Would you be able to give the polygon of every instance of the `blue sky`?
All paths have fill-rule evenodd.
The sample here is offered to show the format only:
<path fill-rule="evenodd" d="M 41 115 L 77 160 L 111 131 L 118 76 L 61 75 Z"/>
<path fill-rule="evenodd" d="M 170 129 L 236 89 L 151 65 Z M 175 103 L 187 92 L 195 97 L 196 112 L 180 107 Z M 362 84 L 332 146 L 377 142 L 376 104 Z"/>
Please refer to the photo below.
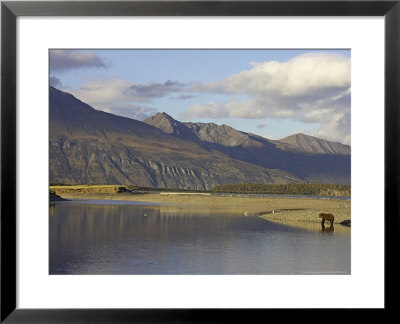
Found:
<path fill-rule="evenodd" d="M 344 143 L 350 144 L 350 50 L 344 50 L 98 50 L 89 49 L 85 50 L 50 50 L 50 83 L 57 88 L 69 92 L 97 109 L 141 120 L 158 112 L 165 112 L 180 121 L 207 122 L 229 125 L 239 130 L 256 134 L 272 139 L 280 138 L 300 132 Z"/>

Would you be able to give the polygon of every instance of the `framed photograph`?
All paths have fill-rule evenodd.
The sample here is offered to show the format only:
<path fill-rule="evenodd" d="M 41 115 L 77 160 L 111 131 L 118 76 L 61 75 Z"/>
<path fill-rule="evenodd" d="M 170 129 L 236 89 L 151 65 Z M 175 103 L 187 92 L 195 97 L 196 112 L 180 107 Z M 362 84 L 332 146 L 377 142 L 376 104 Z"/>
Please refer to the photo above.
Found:
<path fill-rule="evenodd" d="M 395 288 L 394 257 L 399 236 L 398 216 L 400 4 L 396 1 L 92 1 L 57 1 L 35 2 L 3 1 L 1 8 L 2 39 L 1 95 L 1 320 L 9 323 L 26 322 L 233 322 L 240 311 L 249 315 L 274 309 L 393 309 Z"/>

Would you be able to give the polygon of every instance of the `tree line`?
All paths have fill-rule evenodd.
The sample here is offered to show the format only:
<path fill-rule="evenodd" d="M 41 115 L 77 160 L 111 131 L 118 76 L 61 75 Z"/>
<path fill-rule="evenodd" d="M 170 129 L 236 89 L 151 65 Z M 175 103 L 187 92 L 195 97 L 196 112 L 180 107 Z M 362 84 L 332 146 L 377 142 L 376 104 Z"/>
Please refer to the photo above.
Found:
<path fill-rule="evenodd" d="M 328 196 L 341 196 L 350 197 L 351 189 L 350 185 L 324 184 L 293 183 L 287 184 L 271 184 L 249 183 L 239 183 L 237 184 L 228 184 L 213 186 L 212 193 L 232 193 L 255 194 L 271 194 L 294 195 Z"/>

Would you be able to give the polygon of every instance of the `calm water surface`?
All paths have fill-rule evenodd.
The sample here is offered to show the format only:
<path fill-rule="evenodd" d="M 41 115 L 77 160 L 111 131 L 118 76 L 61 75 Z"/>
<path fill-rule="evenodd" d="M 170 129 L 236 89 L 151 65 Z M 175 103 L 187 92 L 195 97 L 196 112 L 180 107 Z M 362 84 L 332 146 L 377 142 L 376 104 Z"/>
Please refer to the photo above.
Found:
<path fill-rule="evenodd" d="M 350 228 L 337 224 L 332 232 L 328 226 L 323 232 L 319 224 L 307 224 L 300 228 L 275 224 L 260 218 L 247 209 L 247 217 L 242 210 L 214 209 L 158 205 L 145 205 L 117 202 L 77 202 L 58 202 L 50 204 L 50 274 L 294 274 L 350 274 Z"/>

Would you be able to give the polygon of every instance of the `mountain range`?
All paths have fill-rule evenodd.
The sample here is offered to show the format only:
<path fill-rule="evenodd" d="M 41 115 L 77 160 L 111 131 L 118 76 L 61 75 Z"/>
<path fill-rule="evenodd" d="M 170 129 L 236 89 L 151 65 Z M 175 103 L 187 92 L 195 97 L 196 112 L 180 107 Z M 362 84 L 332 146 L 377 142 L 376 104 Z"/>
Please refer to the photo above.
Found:
<path fill-rule="evenodd" d="M 51 183 L 78 184 L 112 184 L 135 185 L 149 187 L 191 189 L 211 189 L 214 185 L 245 182 L 268 183 L 291 183 L 295 182 L 350 184 L 351 151 L 350 146 L 302 134 L 296 134 L 280 140 L 272 140 L 253 134 L 239 131 L 229 126 L 210 123 L 181 122 L 164 113 L 159 113 L 143 121 L 144 122 L 96 110 L 68 93 L 50 87 L 49 96 L 50 129 L 49 144 L 49 156 L 50 160 L 49 177 Z"/>

